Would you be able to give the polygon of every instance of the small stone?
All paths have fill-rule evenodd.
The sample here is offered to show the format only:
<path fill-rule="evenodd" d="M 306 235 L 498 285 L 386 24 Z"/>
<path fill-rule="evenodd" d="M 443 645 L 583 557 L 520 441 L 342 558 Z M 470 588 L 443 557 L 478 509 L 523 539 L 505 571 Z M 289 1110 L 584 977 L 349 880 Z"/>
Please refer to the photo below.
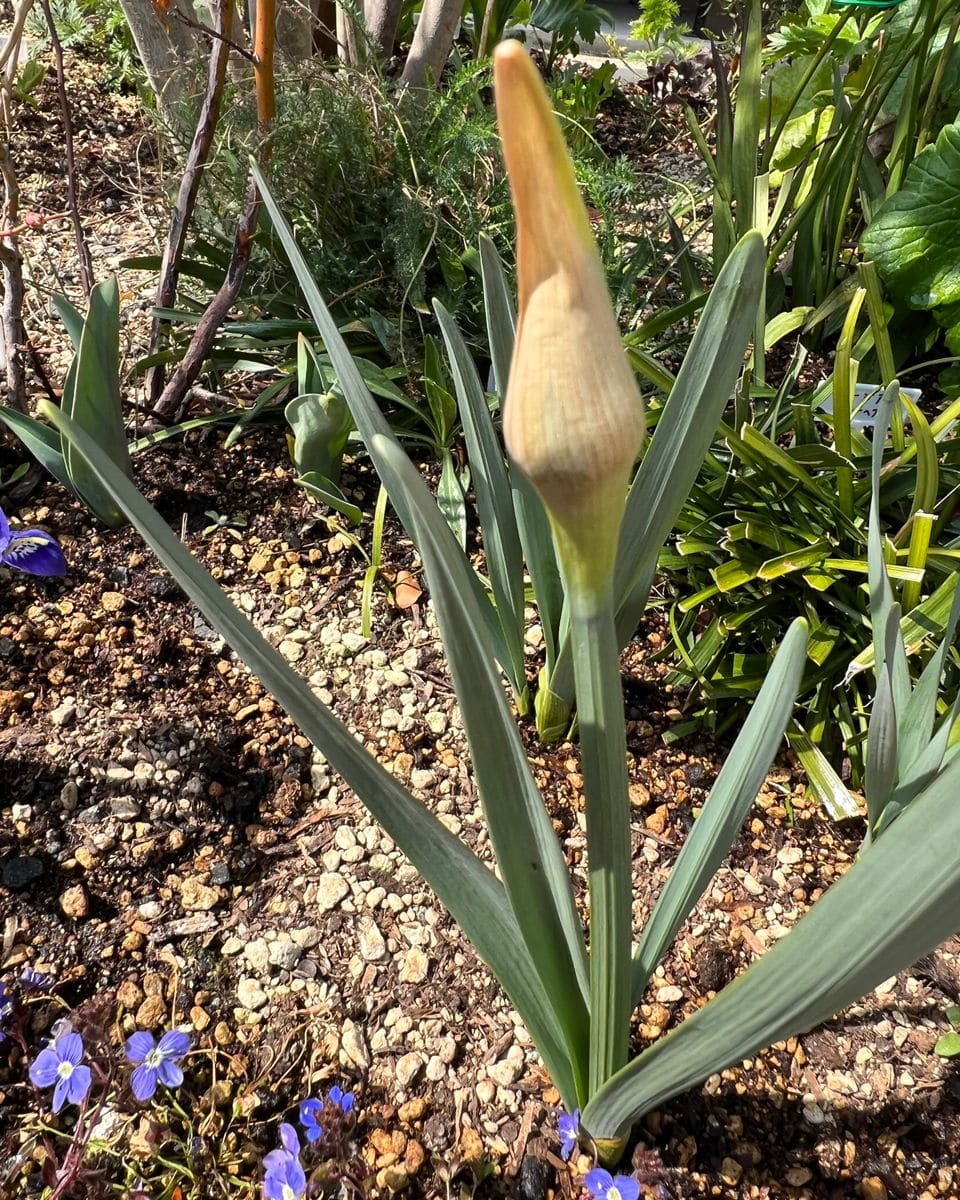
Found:
<path fill-rule="evenodd" d="M 12 890 L 21 890 L 40 879 L 44 873 L 44 867 L 41 860 L 32 856 L 11 856 L 4 861 L 0 878 L 3 886 Z"/>
<path fill-rule="evenodd" d="M 679 1002 L 683 997 L 683 992 L 681 988 L 674 985 L 660 987 L 657 992 L 656 997 L 657 1001 L 663 1004 Z"/>
<path fill-rule="evenodd" d="M 405 1151 L 403 1166 L 408 1175 L 412 1176 L 417 1174 L 425 1162 L 426 1156 L 423 1146 L 415 1140 L 411 1139 L 407 1144 Z"/>
<path fill-rule="evenodd" d="M 429 967 L 429 958 L 420 947 L 411 947 L 403 956 L 399 972 L 399 978 L 400 982 L 419 984 L 426 980 Z"/>
<path fill-rule="evenodd" d="M 291 940 L 287 940 L 285 936 L 269 943 L 269 963 L 273 966 L 286 971 L 295 971 L 302 957 L 302 950 Z"/>
<path fill-rule="evenodd" d="M 140 806 L 136 801 L 129 797 L 117 797 L 111 799 L 109 803 L 111 814 L 120 820 L 128 821 L 135 820 L 140 816 Z"/>
<path fill-rule="evenodd" d="M 220 894 L 218 890 L 203 883 L 196 877 L 189 877 L 183 881 L 180 893 L 180 900 L 184 911 L 189 912 L 197 911 L 201 912 L 210 911 L 220 900 Z"/>
<path fill-rule="evenodd" d="M 59 901 L 61 909 L 66 916 L 75 920 L 85 919 L 89 914 L 89 899 L 85 889 L 82 884 L 76 884 L 66 889 L 60 896 Z"/>
<path fill-rule="evenodd" d="M 428 1058 L 425 1069 L 425 1077 L 432 1082 L 439 1082 L 446 1077 L 446 1066 L 442 1059 L 439 1055 L 433 1055 Z"/>
<path fill-rule="evenodd" d="M 366 918 L 359 924 L 358 939 L 361 956 L 367 962 L 379 962 L 386 956 L 386 943 L 375 921 L 371 918 Z"/>
<path fill-rule="evenodd" d="M 430 1106 L 426 1098 L 416 1097 L 399 1106 L 398 1113 L 398 1117 L 401 1122 L 409 1124 L 413 1123 L 422 1119 Z M 416 1054 L 412 1057 L 417 1058 Z"/>
<path fill-rule="evenodd" d="M 321 911 L 329 911 L 336 907 L 350 892 L 350 885 L 343 876 L 335 872 L 324 872 L 317 881 L 316 902 Z"/>
<path fill-rule="evenodd" d="M 152 1030 L 160 1026 L 164 1021 L 166 1014 L 166 1006 L 161 995 L 149 995 L 137 1009 L 135 1020 L 138 1027 L 142 1029 Z"/>
<path fill-rule="evenodd" d="M 253 970 L 261 974 L 268 974 L 270 964 L 270 947 L 264 938 L 258 938 L 249 942 L 243 950 L 243 955 Z"/>
<path fill-rule="evenodd" d="M 398 1166 L 388 1166 L 377 1171 L 375 1179 L 378 1188 L 391 1194 L 401 1191 L 409 1185 L 410 1179 L 406 1170 Z"/>
<path fill-rule="evenodd" d="M 108 613 L 116 613 L 122 611 L 126 603 L 126 599 L 122 593 L 114 591 L 106 591 L 101 594 L 100 600 L 102 609 Z"/>
<path fill-rule="evenodd" d="M 888 1200 L 888 1192 L 884 1183 L 879 1177 L 875 1176 L 864 1177 L 860 1184 L 860 1194 L 864 1200 Z"/>
<path fill-rule="evenodd" d="M 516 1054 L 512 1054 L 488 1067 L 488 1075 L 499 1085 L 503 1087 L 510 1087 L 518 1078 L 523 1068 L 523 1060 L 522 1051 Z"/>
<path fill-rule="evenodd" d="M 190 1018 L 191 1024 L 195 1031 L 202 1032 L 211 1024 L 211 1018 L 207 1012 L 200 1006 L 193 1006 L 190 1010 Z"/>
<path fill-rule="evenodd" d="M 268 997 L 257 979 L 250 977 L 241 977 L 237 986 L 237 997 L 241 1006 L 251 1011 L 257 1011 L 265 1006 L 268 1001 Z"/>
<path fill-rule="evenodd" d="M 71 724 L 75 718 L 77 709 L 75 702 L 69 699 L 65 699 L 59 706 L 51 711 L 49 715 L 50 722 L 57 728 L 62 728 Z"/>
<path fill-rule="evenodd" d="M 224 1047 L 231 1045 L 234 1039 L 233 1032 L 227 1022 L 219 1021 L 214 1029 L 213 1036 L 215 1041 L 219 1046 Z"/>
<path fill-rule="evenodd" d="M 726 1157 L 722 1160 L 721 1169 L 721 1177 L 726 1184 L 734 1186 L 739 1182 L 743 1172 L 743 1167 L 737 1160 L 730 1157 Z"/>
<path fill-rule="evenodd" d="M 401 1056 L 397 1061 L 395 1071 L 397 1082 L 401 1088 L 405 1089 L 409 1087 L 422 1070 L 424 1064 L 420 1053 L 410 1052 Z"/>
<path fill-rule="evenodd" d="M 105 774 L 106 780 L 111 783 L 120 784 L 130 782 L 133 778 L 133 772 L 129 768 L 119 765 L 112 765 L 107 767 Z"/>
<path fill-rule="evenodd" d="M 136 1009 L 138 1005 L 142 1002 L 144 998 L 143 993 L 139 986 L 132 980 L 127 979 L 119 985 L 117 992 L 117 1001 L 123 1007 L 130 1010 Z"/>
<path fill-rule="evenodd" d="M 91 870 L 98 865 L 99 860 L 96 854 L 88 847 L 81 845 L 76 850 L 74 856 L 81 867 L 85 870 Z"/>
<path fill-rule="evenodd" d="M 345 1065 L 351 1065 L 365 1071 L 369 1068 L 371 1061 L 370 1051 L 360 1030 L 352 1020 L 348 1019 L 343 1022 L 341 1033 L 341 1060 L 346 1059 Z"/>
<path fill-rule="evenodd" d="M 244 948 L 244 944 L 242 940 L 234 936 L 230 936 L 224 940 L 220 951 L 222 956 L 229 957 L 239 954 Z"/>
<path fill-rule="evenodd" d="M 803 1167 L 794 1167 L 787 1170 L 785 1174 L 785 1180 L 789 1186 L 798 1188 L 807 1185 L 814 1175 L 810 1169 Z"/>
<path fill-rule="evenodd" d="M 138 916 L 145 920 L 149 921 L 158 919 L 162 912 L 162 907 L 156 900 L 143 902 L 138 908 Z"/>
<path fill-rule="evenodd" d="M 488 1106 L 492 1104 L 496 1096 L 496 1085 L 492 1079 L 486 1078 L 478 1082 L 476 1086 L 476 1093 L 479 1100 L 484 1106 Z"/>

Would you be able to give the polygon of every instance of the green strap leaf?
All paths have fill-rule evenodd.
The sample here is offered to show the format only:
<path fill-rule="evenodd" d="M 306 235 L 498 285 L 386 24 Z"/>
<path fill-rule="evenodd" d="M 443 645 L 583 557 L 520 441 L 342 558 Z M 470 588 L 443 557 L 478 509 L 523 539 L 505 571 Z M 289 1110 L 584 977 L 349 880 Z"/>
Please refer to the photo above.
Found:
<path fill-rule="evenodd" d="M 468 848 L 371 756 L 227 597 L 217 583 L 193 557 L 158 514 L 89 436 L 65 415 L 48 404 L 47 416 L 86 458 L 104 488 L 189 597 L 342 777 L 429 883 L 493 971 L 522 1016 L 568 1106 L 578 1093 L 552 1003 L 539 979 L 501 884 Z"/>
<path fill-rule="evenodd" d="M 71 368 L 71 386 L 64 391 L 64 409 L 70 417 L 94 438 L 124 474 L 131 476 L 131 464 L 123 422 L 119 372 L 119 290 L 116 278 L 112 277 L 92 290 L 76 357 Z M 73 488 L 99 519 L 112 527 L 123 523 L 123 515 L 104 492 L 97 477 L 69 442 L 63 445 L 64 460 Z"/>
<path fill-rule="evenodd" d="M 497 643 L 487 632 L 492 612 L 475 574 L 438 509 L 435 500 L 370 395 L 261 172 L 253 166 L 262 197 L 322 337 L 361 436 L 397 512 L 421 554 L 473 758 L 477 786 L 503 881 L 530 957 L 553 1006 L 570 1055 L 579 1096 L 586 1077 L 587 1005 L 587 964 L 583 935 L 564 858 L 526 759 L 525 752 L 495 668 L 491 646 Z"/>
<path fill-rule="evenodd" d="M 582 1124 L 595 1139 L 619 1137 L 644 1114 L 717 1072 L 750 1056 L 766 1045 L 813 1028 L 932 950 L 956 932 L 960 921 L 960 869 L 955 851 L 960 835 L 960 756 L 910 805 L 884 837 L 878 838 L 795 926 L 733 983 L 671 1033 L 648 1048 L 602 1088 L 583 1110 Z"/>
<path fill-rule="evenodd" d="M 482 387 L 462 335 L 451 315 L 439 301 L 434 301 L 434 308 L 446 347 L 455 386 L 471 470 L 490 584 L 502 632 L 507 661 L 501 663 L 518 698 L 525 696 L 527 690 L 523 641 L 524 611 L 523 562 L 507 468 Z"/>
<path fill-rule="evenodd" d="M 710 882 L 737 835 L 771 765 L 791 715 L 805 664 L 808 624 L 801 618 L 791 624 L 756 700 L 696 822 L 686 840 L 641 939 L 633 964 L 632 1006 L 638 1005 L 655 967 Z"/>

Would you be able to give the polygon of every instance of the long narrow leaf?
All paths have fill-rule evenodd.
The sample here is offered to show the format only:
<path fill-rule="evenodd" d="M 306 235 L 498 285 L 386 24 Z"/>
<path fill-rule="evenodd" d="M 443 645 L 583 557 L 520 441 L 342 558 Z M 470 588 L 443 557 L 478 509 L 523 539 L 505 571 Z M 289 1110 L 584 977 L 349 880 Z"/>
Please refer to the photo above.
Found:
<path fill-rule="evenodd" d="M 755 702 L 695 824 L 682 849 L 642 937 L 633 965 L 633 1005 L 638 1004 L 654 969 L 725 857 L 753 804 L 782 739 L 784 730 L 791 715 L 806 659 L 807 623 L 801 618 L 791 624 Z"/>
<path fill-rule="evenodd" d="M 587 967 L 583 936 L 563 855 L 535 783 L 483 632 L 490 610 L 473 571 L 454 540 L 426 484 L 407 457 L 363 383 L 351 355 L 316 286 L 289 227 L 278 208 L 261 173 L 253 167 L 266 206 L 327 349 L 362 438 L 396 510 L 422 555 L 461 711 L 473 753 L 477 785 L 503 881 L 530 956 L 563 1028 L 579 1088 L 585 1078 Z"/>
<path fill-rule="evenodd" d="M 724 1068 L 751 1056 L 765 1046 L 816 1026 L 890 977 L 924 956 L 956 932 L 960 921 L 960 872 L 955 849 L 960 840 L 960 756 L 907 809 L 888 833 L 876 840 L 796 925 L 740 977 L 670 1034 L 652 1045 L 602 1088 L 582 1112 L 582 1125 L 596 1138 L 617 1138 L 644 1114 Z"/>
<path fill-rule="evenodd" d="M 571 1097 L 577 1094 L 569 1060 L 550 999 L 538 978 L 502 886 L 473 853 L 375 761 L 238 609 L 135 488 L 85 432 L 58 410 L 50 408 L 49 418 L 82 453 L 103 486 L 193 602 L 345 780 L 433 888 L 500 981 L 527 1023 L 561 1092 Z"/>
<path fill-rule="evenodd" d="M 479 378 L 459 328 L 443 305 L 435 300 L 434 308 L 446 347 L 457 396 L 471 470 L 487 568 L 508 659 L 500 664 L 508 674 L 518 701 L 526 699 L 526 686 L 523 638 L 524 620 L 524 596 L 522 550 L 516 523 L 510 482 L 502 448 L 497 437 Z"/>

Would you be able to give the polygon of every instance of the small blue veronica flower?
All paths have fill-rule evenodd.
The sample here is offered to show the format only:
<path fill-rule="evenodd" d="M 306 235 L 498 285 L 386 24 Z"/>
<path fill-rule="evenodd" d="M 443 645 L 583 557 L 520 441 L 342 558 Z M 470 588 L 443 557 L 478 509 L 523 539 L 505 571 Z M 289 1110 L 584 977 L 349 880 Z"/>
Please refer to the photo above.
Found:
<path fill-rule="evenodd" d="M 563 1160 L 568 1160 L 577 1144 L 579 1139 L 580 1127 L 580 1109 L 576 1108 L 571 1114 L 564 1111 L 559 1114 L 557 1121 L 557 1128 L 561 1143 L 560 1153 Z"/>
<path fill-rule="evenodd" d="M 594 1200 L 639 1200 L 640 1192 L 640 1184 L 634 1177 L 622 1175 L 612 1176 L 609 1172 L 601 1168 L 596 1168 L 587 1173 L 584 1181 L 586 1189 Z"/>
<path fill-rule="evenodd" d="M 279 1128 L 281 1147 L 267 1154 L 263 1160 L 266 1171 L 263 1187 L 263 1200 L 300 1200 L 306 1194 L 306 1176 L 299 1159 L 300 1145 L 296 1132 L 291 1125 L 284 1123 Z"/>
<path fill-rule="evenodd" d="M 12 531 L 7 518 L 0 508 L 0 564 L 29 574 L 41 576 L 64 576 L 66 572 L 66 563 L 60 546 L 51 535 L 38 529 Z"/>
<path fill-rule="evenodd" d="M 327 1104 L 338 1109 L 343 1115 L 347 1115 L 353 1110 L 355 1103 L 355 1099 L 352 1092 L 343 1092 L 339 1086 L 335 1085 L 330 1089 L 327 1098 Z"/>
<path fill-rule="evenodd" d="M 41 1051 L 29 1070 L 29 1079 L 38 1088 L 54 1087 L 52 1111 L 58 1114 L 65 1103 L 79 1104 L 87 1097 L 92 1083 L 90 1067 L 81 1065 L 84 1051 L 81 1037 L 72 1031 L 59 1036 L 52 1045 Z"/>
<path fill-rule="evenodd" d="M 322 1114 L 324 1105 L 321 1101 L 315 1098 L 307 1098 L 300 1103 L 299 1110 L 299 1116 L 300 1122 L 304 1129 L 307 1140 L 310 1144 L 316 1141 L 323 1135 L 323 1128 L 319 1122 L 320 1115 Z"/>
<path fill-rule="evenodd" d="M 180 1030 L 172 1030 L 162 1036 L 158 1044 L 150 1033 L 138 1030 L 127 1040 L 125 1052 L 129 1061 L 136 1065 L 131 1077 L 131 1087 L 136 1098 L 142 1102 L 152 1099 L 160 1082 L 170 1089 L 179 1088 L 184 1078 L 180 1063 L 192 1045 L 190 1036 Z"/>

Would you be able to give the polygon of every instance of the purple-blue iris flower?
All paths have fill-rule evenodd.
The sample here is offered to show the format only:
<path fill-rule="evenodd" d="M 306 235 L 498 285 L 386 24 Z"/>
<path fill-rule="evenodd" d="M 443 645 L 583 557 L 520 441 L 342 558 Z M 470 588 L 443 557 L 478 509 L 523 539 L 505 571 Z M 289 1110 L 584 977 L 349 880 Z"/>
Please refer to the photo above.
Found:
<path fill-rule="evenodd" d="M 609 1172 L 601 1168 L 596 1168 L 587 1173 L 584 1183 L 593 1200 L 639 1200 L 640 1192 L 640 1184 L 634 1177 L 622 1175 L 612 1176 Z"/>
<path fill-rule="evenodd" d="M 26 573 L 41 576 L 64 576 L 66 572 L 66 563 L 60 546 L 51 535 L 39 529 L 11 530 L 7 517 L 0 508 L 0 564 Z"/>
<path fill-rule="evenodd" d="M 80 1104 L 89 1092 L 92 1081 L 90 1068 L 81 1064 L 84 1051 L 81 1037 L 72 1031 L 59 1036 L 52 1045 L 41 1051 L 29 1070 L 29 1079 L 38 1088 L 45 1088 L 54 1085 L 52 1109 L 55 1114 L 59 1113 L 65 1103 Z"/>
<path fill-rule="evenodd" d="M 323 1128 L 319 1122 L 319 1118 L 323 1111 L 323 1103 L 315 1098 L 307 1098 L 300 1103 L 299 1110 L 299 1118 L 308 1142 L 312 1143 L 318 1140 L 323 1134 Z"/>
<path fill-rule="evenodd" d="M 571 1114 L 564 1111 L 559 1114 L 557 1121 L 557 1128 L 561 1143 L 560 1153 L 563 1160 L 568 1160 L 577 1144 L 579 1139 L 580 1129 L 580 1109 L 576 1108 Z"/>
<path fill-rule="evenodd" d="M 301 1200 L 306 1191 L 306 1176 L 299 1159 L 300 1145 L 296 1132 L 291 1125 L 284 1123 L 279 1128 L 282 1147 L 267 1154 L 263 1160 L 266 1171 L 263 1187 L 263 1200 Z"/>
<path fill-rule="evenodd" d="M 191 1038 L 184 1031 L 172 1030 L 163 1035 L 158 1044 L 150 1033 L 138 1030 L 127 1040 L 125 1052 L 129 1061 L 136 1065 L 131 1077 L 131 1087 L 136 1098 L 142 1102 L 152 1099 L 159 1082 L 171 1089 L 179 1087 L 183 1081 L 183 1072 L 179 1063 L 191 1048 Z"/>

